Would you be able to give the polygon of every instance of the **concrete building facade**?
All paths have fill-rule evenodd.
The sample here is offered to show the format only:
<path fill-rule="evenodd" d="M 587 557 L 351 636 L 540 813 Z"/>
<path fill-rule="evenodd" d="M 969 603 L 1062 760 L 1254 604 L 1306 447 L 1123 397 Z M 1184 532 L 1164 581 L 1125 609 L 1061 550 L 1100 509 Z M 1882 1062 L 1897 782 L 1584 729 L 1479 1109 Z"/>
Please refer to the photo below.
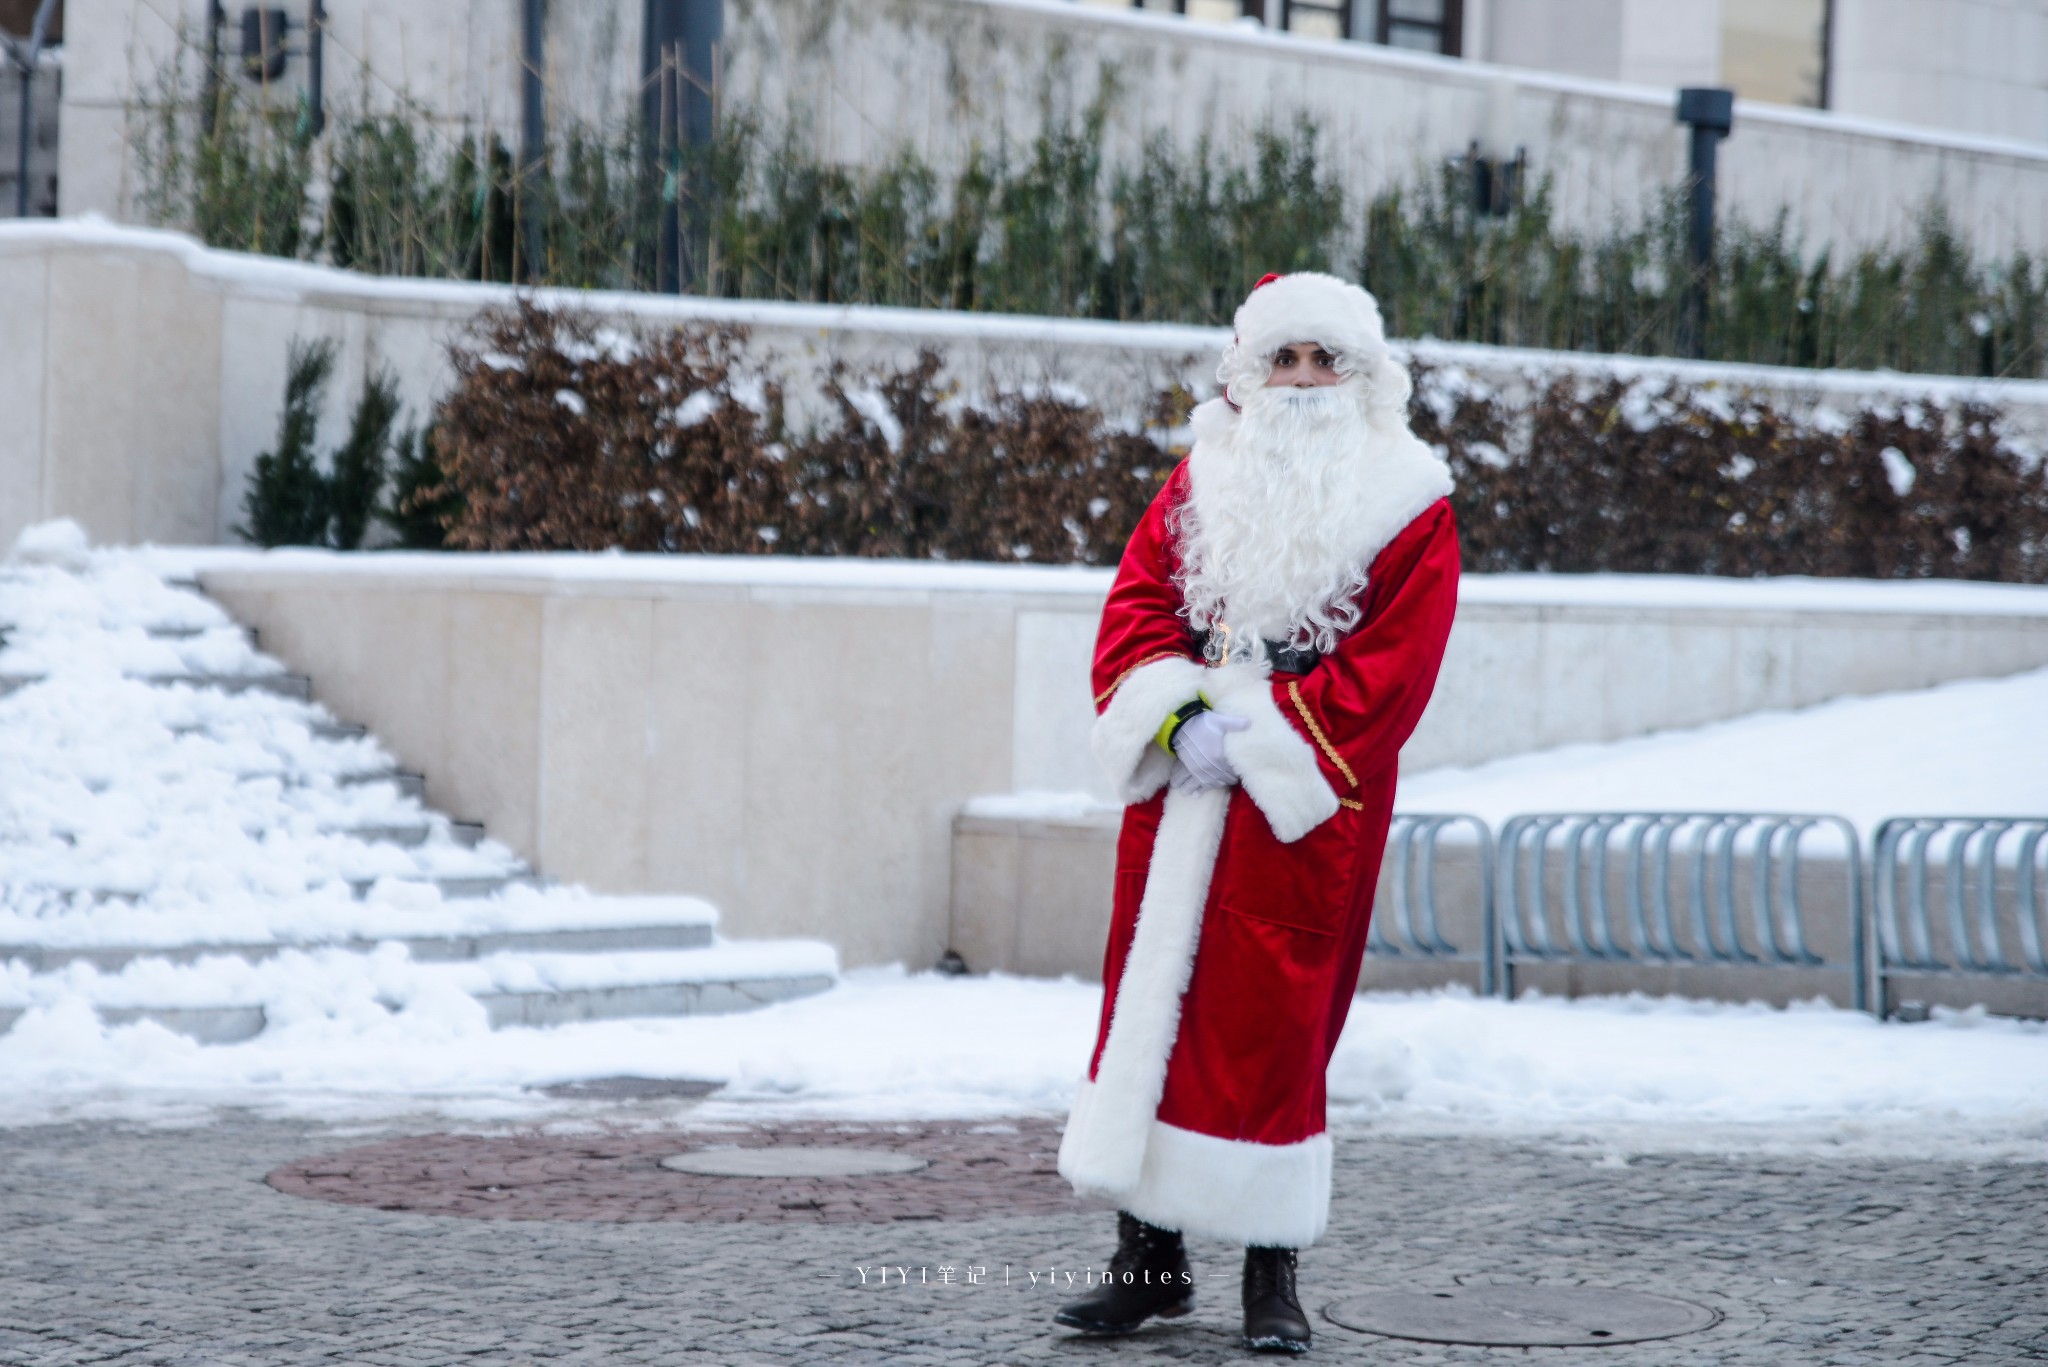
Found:
<path fill-rule="evenodd" d="M 1743 97 L 1721 164 L 1726 211 L 1767 223 L 1783 209 L 1811 248 L 1845 249 L 1900 239 L 1931 199 L 1947 203 L 1975 249 L 1996 255 L 2048 247 L 2048 0 L 1233 0 L 735 0 L 594 0 L 546 7 L 538 68 L 548 124 L 616 127 L 640 108 L 657 55 L 646 42 L 650 13 L 711 5 L 722 29 L 712 76 L 721 106 L 802 130 L 828 160 L 869 165 L 910 148 L 944 174 L 977 149 L 1025 143 L 1050 118 L 1071 118 L 1110 88 L 1106 154 L 1130 159 L 1153 133 L 1240 146 L 1253 128 L 1306 116 L 1322 131 L 1324 156 L 1351 196 L 1368 196 L 1476 147 L 1490 157 L 1526 152 L 1533 170 L 1551 177 L 1566 226 L 1596 231 L 1639 212 L 1685 173 L 1684 131 L 1673 122 L 1674 87 L 1729 84 Z M 404 108 L 455 133 L 518 140 L 523 115 L 521 5 L 329 0 L 323 34 L 326 109 Z M 132 218 L 139 181 L 133 131 L 181 61 L 189 86 L 205 43 L 207 0 L 72 0 L 62 119 L 61 210 Z M 284 69 L 251 93 L 288 109 L 306 93 L 304 3 L 288 6 Z M 232 68 L 240 26 L 229 23 L 223 41 Z"/>

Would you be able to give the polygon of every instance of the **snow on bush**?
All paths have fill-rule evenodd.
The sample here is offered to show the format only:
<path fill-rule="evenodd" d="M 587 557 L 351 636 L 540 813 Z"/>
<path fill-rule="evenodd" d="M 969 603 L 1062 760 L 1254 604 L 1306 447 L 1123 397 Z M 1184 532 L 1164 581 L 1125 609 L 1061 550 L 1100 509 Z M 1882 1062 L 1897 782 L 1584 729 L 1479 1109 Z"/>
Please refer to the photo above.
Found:
<path fill-rule="evenodd" d="M 1964 579 L 2048 583 L 2048 466 L 2003 433 L 1999 412 L 1983 402 L 1875 401 L 1850 416 L 1822 407 L 1804 415 L 1759 393 L 1644 374 L 1531 375 L 1528 396 L 1511 400 L 1451 367 L 1417 364 L 1413 428 L 1448 460 L 1458 484 L 1453 496 L 1467 570 Z"/>
<path fill-rule="evenodd" d="M 678 329 L 646 336 L 636 348 L 601 347 L 595 317 L 526 304 L 483 314 L 451 351 L 458 382 L 438 412 L 436 434 L 451 503 L 446 542 L 470 550 L 559 549 L 801 554 L 1111 564 L 1175 459 L 1165 448 L 1186 414 L 1185 393 L 1159 394 L 1139 431 L 1119 430 L 1071 386 L 1043 385 L 970 397 L 943 379 L 937 351 L 879 374 L 834 367 L 825 383 L 827 420 L 812 432 L 787 431 L 779 389 L 737 370 L 741 333 L 732 329 Z"/>
<path fill-rule="evenodd" d="M 527 304 L 482 315 L 453 351 L 458 382 L 437 417 L 449 499 L 448 544 L 471 549 L 618 549 L 1114 564 L 1133 525 L 1187 445 L 1190 393 L 1179 385 L 1151 394 L 1134 429 L 1111 422 L 1085 392 L 1057 382 L 969 393 L 931 349 L 890 370 L 830 369 L 816 430 L 787 430 L 780 390 L 738 371 L 741 331 L 687 327 L 649 334 L 633 349 L 597 346 L 594 317 Z M 1870 397 L 1858 412 L 1798 407 L 1749 388 L 1611 367 L 1538 374 L 1504 391 L 1422 347 L 1410 365 L 1416 381 L 1411 423 L 1452 465 L 1466 569 L 2048 581 L 2048 463 L 2003 432 L 1999 412 L 1982 402 Z"/>

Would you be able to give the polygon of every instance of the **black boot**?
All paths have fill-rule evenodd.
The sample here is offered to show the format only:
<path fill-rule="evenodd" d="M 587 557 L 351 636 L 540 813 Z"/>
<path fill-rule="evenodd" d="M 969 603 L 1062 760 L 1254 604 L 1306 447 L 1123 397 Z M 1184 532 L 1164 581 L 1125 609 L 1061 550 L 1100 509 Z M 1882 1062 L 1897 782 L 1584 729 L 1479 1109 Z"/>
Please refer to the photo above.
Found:
<path fill-rule="evenodd" d="M 1119 1244 L 1100 1283 L 1090 1293 L 1061 1307 L 1054 1316 L 1056 1323 L 1094 1334 L 1119 1334 L 1134 1331 L 1148 1317 L 1174 1318 L 1188 1313 L 1193 1307 L 1192 1277 L 1181 1233 L 1150 1225 L 1125 1211 L 1118 1211 Z"/>
<path fill-rule="evenodd" d="M 1296 1296 L 1296 1250 L 1291 1248 L 1247 1246 L 1243 1273 L 1244 1347 L 1256 1350 L 1302 1353 L 1310 1347 L 1310 1327 Z"/>

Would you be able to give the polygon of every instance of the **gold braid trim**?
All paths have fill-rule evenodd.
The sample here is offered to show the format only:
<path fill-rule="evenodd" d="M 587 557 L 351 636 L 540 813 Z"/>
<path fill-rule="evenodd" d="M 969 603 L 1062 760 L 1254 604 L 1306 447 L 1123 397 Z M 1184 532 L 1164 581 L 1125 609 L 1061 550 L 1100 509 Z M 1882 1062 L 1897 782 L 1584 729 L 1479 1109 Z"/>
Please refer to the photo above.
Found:
<path fill-rule="evenodd" d="M 1340 797 L 1338 800 L 1341 807 L 1355 811 L 1364 809 L 1364 804 L 1356 800 Z"/>
<path fill-rule="evenodd" d="M 1156 653 L 1126 669 L 1105 691 L 1095 697 L 1094 701 L 1098 707 L 1110 699 L 1131 675 L 1141 668 L 1164 659 L 1177 658 L 1187 658 L 1179 652 L 1170 650 Z"/>
<path fill-rule="evenodd" d="M 1290 680 L 1288 686 L 1289 696 L 1295 708 L 1315 741 L 1325 756 L 1343 776 L 1351 788 L 1356 789 L 1359 785 L 1354 773 L 1334 748 L 1317 722 L 1311 714 L 1299 691 L 1298 681 Z"/>

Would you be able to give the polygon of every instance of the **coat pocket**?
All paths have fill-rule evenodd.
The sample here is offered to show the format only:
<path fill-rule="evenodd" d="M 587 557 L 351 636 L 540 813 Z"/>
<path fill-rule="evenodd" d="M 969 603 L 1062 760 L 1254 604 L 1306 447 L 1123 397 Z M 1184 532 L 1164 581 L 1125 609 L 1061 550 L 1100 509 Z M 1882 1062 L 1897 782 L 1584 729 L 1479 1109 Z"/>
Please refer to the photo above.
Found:
<path fill-rule="evenodd" d="M 1280 844 L 1261 814 L 1246 799 L 1234 802 L 1225 834 L 1214 901 L 1229 913 L 1323 935 L 1337 935 L 1347 915 L 1361 832 L 1360 811 L 1345 806 L 1302 838 L 1290 844 Z"/>

